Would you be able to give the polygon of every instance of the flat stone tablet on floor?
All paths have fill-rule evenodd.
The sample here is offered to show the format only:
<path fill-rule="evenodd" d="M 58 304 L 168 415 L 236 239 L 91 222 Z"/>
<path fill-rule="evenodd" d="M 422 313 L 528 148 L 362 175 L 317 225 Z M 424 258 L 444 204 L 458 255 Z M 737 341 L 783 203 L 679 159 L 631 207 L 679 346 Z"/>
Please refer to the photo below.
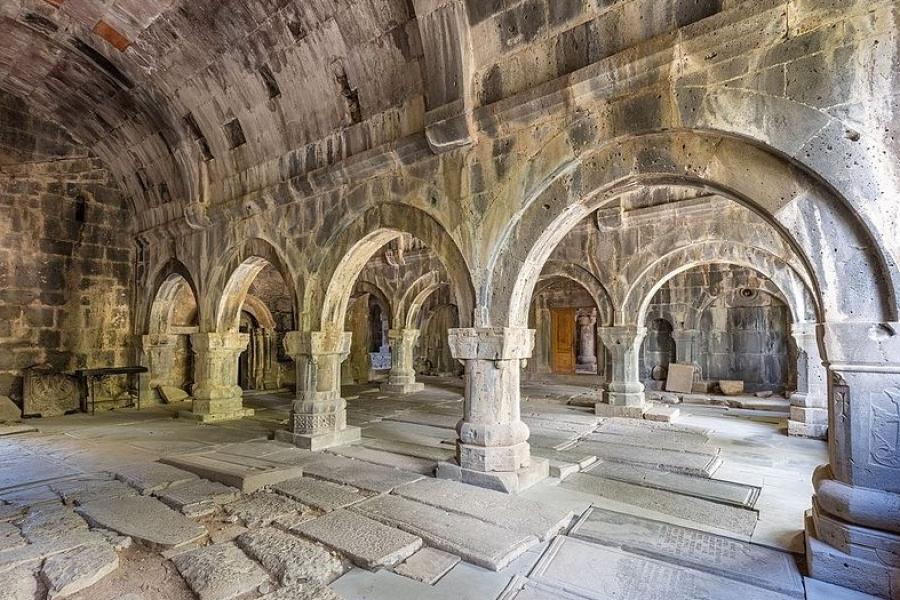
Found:
<path fill-rule="evenodd" d="M 61 498 L 68 505 L 78 505 L 93 500 L 114 497 L 132 496 L 137 494 L 135 489 L 121 481 L 110 479 L 75 479 L 55 483 L 50 486 Z"/>
<path fill-rule="evenodd" d="M 361 489 L 381 493 L 386 493 L 401 485 L 422 479 L 422 475 L 408 472 L 397 469 L 332 455 L 324 454 L 316 460 L 308 463 L 304 467 L 305 474 L 336 483 L 348 485 Z"/>
<path fill-rule="evenodd" d="M 345 600 L 323 585 L 312 583 L 304 583 L 285 586 L 275 591 L 260 597 L 259 600 Z"/>
<path fill-rule="evenodd" d="M 7 570 L 9 571 L 0 572 L 0 600 L 32 600 L 37 596 L 38 588 L 38 582 L 33 569 L 30 565 L 20 568 Z"/>
<path fill-rule="evenodd" d="M 308 477 L 304 477 L 282 482 L 272 487 L 273 491 L 284 495 L 310 507 L 327 512 L 343 508 L 364 500 L 370 497 L 356 488 Z"/>
<path fill-rule="evenodd" d="M 240 519 L 249 529 L 266 526 L 279 519 L 304 512 L 306 507 L 291 498 L 268 491 L 258 491 L 225 506 L 225 510 L 228 514 Z"/>
<path fill-rule="evenodd" d="M 45 560 L 41 572 L 41 576 L 48 588 L 47 599 L 52 600 L 65 598 L 93 585 L 117 569 L 119 565 L 118 555 L 108 543 L 97 543 L 84 546 L 49 557 Z"/>
<path fill-rule="evenodd" d="M 181 575 L 200 600 L 230 600 L 256 590 L 259 586 L 269 580 L 268 575 L 236 546 L 230 543 L 211 545 L 177 555 L 171 559 Z"/>
<path fill-rule="evenodd" d="M 433 446 L 427 446 L 408 442 L 404 442 L 393 440 L 364 437 L 360 443 L 364 447 L 393 453 L 436 461 L 448 460 L 455 457 L 455 449 L 451 449 Z"/>
<path fill-rule="evenodd" d="M 429 585 L 433 585 L 455 566 L 460 561 L 460 557 L 434 548 L 423 547 L 405 561 L 393 569 L 395 573 Z"/>
<path fill-rule="evenodd" d="M 236 500 L 240 495 L 239 490 L 216 481 L 196 478 L 186 482 L 171 486 L 157 493 L 156 496 L 164 503 L 188 516 L 196 518 L 213 512 L 217 507 Z"/>
<path fill-rule="evenodd" d="M 759 516 L 755 511 L 732 505 L 718 503 L 676 493 L 594 476 L 587 473 L 578 473 L 567 478 L 559 485 L 562 487 L 650 510 L 666 515 L 667 514 L 703 525 L 749 537 L 754 531 Z"/>
<path fill-rule="evenodd" d="M 23 545 L 27 543 L 26 539 L 23 537 L 19 528 L 7 522 L 0 522 L 0 551 L 5 550 Z"/>
<path fill-rule="evenodd" d="M 393 493 L 414 501 L 443 509 L 452 512 L 471 516 L 484 521 L 524 535 L 532 535 L 541 541 L 555 535 L 571 521 L 573 513 L 554 509 L 544 504 L 517 496 L 447 480 L 431 479 L 424 479 L 398 488 Z"/>
<path fill-rule="evenodd" d="M 127 466 L 117 469 L 115 474 L 116 478 L 135 488 L 143 495 L 149 495 L 172 486 L 197 479 L 196 474 L 161 463 L 155 462 Z"/>
<path fill-rule="evenodd" d="M 433 476 L 437 466 L 437 461 L 396 454 L 389 452 L 358 446 L 343 446 L 327 450 L 329 453 L 370 463 L 394 468 L 424 475 Z"/>
<path fill-rule="evenodd" d="M 237 545 L 260 564 L 285 586 L 297 583 L 316 582 L 322 584 L 330 583 L 346 571 L 347 567 L 341 558 L 323 547 L 292 534 L 272 527 L 267 527 L 245 533 L 236 539 Z"/>
<path fill-rule="evenodd" d="M 617 547 L 627 551 L 719 575 L 803 599 L 804 595 L 803 581 L 792 555 L 765 547 L 670 524 L 591 507 L 573 528 L 569 535 L 607 546 Z"/>
<path fill-rule="evenodd" d="M 160 462 L 194 473 L 201 477 L 222 483 L 236 488 L 245 493 L 251 493 L 263 487 L 298 477 L 303 476 L 303 470 L 300 466 L 290 465 L 261 458 L 249 457 L 221 452 L 179 455 L 162 458 Z"/>
<path fill-rule="evenodd" d="M 32 543 L 44 540 L 54 540 L 70 535 L 75 532 L 87 532 L 88 524 L 83 518 L 74 512 L 72 508 L 58 505 L 32 507 L 19 526 L 22 534 Z"/>
<path fill-rule="evenodd" d="M 710 477 L 721 464 L 721 459 L 718 455 L 712 456 L 688 452 L 645 447 L 608 442 L 590 441 L 580 441 L 572 449 L 581 452 L 592 454 L 603 460 L 647 466 L 653 466 L 674 472 L 679 472 L 693 475 Z"/>
<path fill-rule="evenodd" d="M 658 450 L 688 452 L 713 456 L 719 453 L 719 449 L 704 440 L 691 435 L 674 432 L 654 432 L 640 431 L 623 433 L 598 431 L 585 436 L 583 441 L 590 442 L 598 442 L 606 444 L 613 444 Z"/>
<path fill-rule="evenodd" d="M 464 560 L 495 571 L 504 567 L 538 541 L 536 537 L 502 528 L 469 516 L 450 512 L 431 506 L 396 496 L 377 496 L 347 509 L 403 530 L 420 537 L 431 546 L 458 555 Z"/>
<path fill-rule="evenodd" d="M 794 597 L 726 578 L 614 549 L 589 543 L 578 539 L 560 536 L 551 545 L 528 577 L 539 583 L 587 598 L 602 600 L 610 598 L 664 598 L 668 600 L 735 600 L 794 600 Z"/>
<path fill-rule="evenodd" d="M 110 529 L 158 550 L 168 549 L 204 539 L 207 534 L 206 529 L 179 513 L 174 511 L 155 498 L 143 496 L 136 496 L 92 501 L 81 506 L 75 510 L 95 526 Z"/>
<path fill-rule="evenodd" d="M 422 546 L 422 540 L 418 537 L 355 513 L 342 509 L 328 514 L 320 518 L 304 522 L 291 530 L 330 547 L 351 559 L 355 564 L 366 569 L 372 570 L 378 567 L 390 567 L 406 559 Z"/>

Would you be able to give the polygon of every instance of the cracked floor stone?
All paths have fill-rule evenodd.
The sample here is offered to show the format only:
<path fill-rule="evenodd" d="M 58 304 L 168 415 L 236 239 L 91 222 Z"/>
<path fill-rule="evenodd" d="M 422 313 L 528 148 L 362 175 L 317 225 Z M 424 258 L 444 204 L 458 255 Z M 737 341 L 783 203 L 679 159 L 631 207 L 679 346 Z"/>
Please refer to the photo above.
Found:
<path fill-rule="evenodd" d="M 55 600 L 69 597 L 93 585 L 117 569 L 119 564 L 119 557 L 111 545 L 103 543 L 87 545 L 49 557 L 45 560 L 40 573 L 48 588 L 47 600 Z"/>
<path fill-rule="evenodd" d="M 244 533 L 236 539 L 236 544 L 259 563 L 283 584 L 314 582 L 322 584 L 330 583 L 346 571 L 348 567 L 339 556 L 320 545 L 310 542 L 290 533 L 270 527 Z"/>
<path fill-rule="evenodd" d="M 232 542 L 207 546 L 177 555 L 172 560 L 181 574 L 200 600 L 232 600 L 257 589 L 270 580 L 265 571 L 249 558 Z"/>

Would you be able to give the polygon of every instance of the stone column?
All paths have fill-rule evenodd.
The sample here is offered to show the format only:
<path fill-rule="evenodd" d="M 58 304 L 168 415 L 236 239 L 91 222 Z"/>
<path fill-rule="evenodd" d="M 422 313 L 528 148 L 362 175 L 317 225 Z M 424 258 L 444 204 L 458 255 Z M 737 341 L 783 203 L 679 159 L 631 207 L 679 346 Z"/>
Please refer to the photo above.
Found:
<path fill-rule="evenodd" d="M 818 323 L 803 322 L 792 325 L 791 332 L 797 347 L 797 389 L 790 394 L 791 406 L 787 432 L 792 436 L 820 439 L 826 439 L 828 427 L 827 394 L 827 372 L 820 355 L 818 340 Z"/>
<path fill-rule="evenodd" d="M 254 410 L 242 407 L 242 391 L 238 383 L 238 360 L 241 353 L 248 347 L 249 335 L 237 333 L 198 333 L 191 335 L 191 344 L 195 356 L 192 412 L 182 412 L 181 415 L 205 422 L 231 420 L 253 415 Z"/>
<path fill-rule="evenodd" d="M 813 477 L 815 495 L 806 522 L 807 566 L 812 577 L 884 598 L 900 598 L 900 462 L 900 323 L 876 324 L 826 324 L 822 326 L 828 351 L 829 463 L 818 468 Z"/>
<path fill-rule="evenodd" d="M 341 364 L 350 353 L 351 333 L 339 331 L 295 332 L 285 334 L 284 343 L 287 353 L 294 359 L 297 371 L 297 394 L 292 406 L 290 421 L 291 431 L 276 431 L 276 439 L 294 444 L 305 449 L 318 450 L 360 440 L 360 428 L 346 425 L 346 402 L 341 396 L 340 384 Z"/>
<path fill-rule="evenodd" d="M 596 338 L 596 328 L 597 318 L 596 309 L 589 312 L 579 311 L 577 319 L 580 351 L 577 357 L 578 366 L 591 371 L 595 374 L 597 373 Z"/>
<path fill-rule="evenodd" d="M 415 381 L 416 373 L 414 367 L 414 349 L 420 333 L 418 329 L 391 329 L 388 333 L 388 338 L 390 342 L 392 362 L 388 382 L 380 387 L 382 391 L 403 394 L 418 392 L 424 390 L 424 384 Z"/>
<path fill-rule="evenodd" d="M 679 364 L 691 365 L 696 364 L 697 353 L 697 345 L 699 342 L 701 331 L 694 329 L 674 329 L 671 334 L 675 345 L 676 353 L 673 361 Z"/>
<path fill-rule="evenodd" d="M 509 493 L 517 493 L 549 475 L 549 466 L 546 460 L 531 457 L 528 441 L 529 429 L 520 419 L 520 398 L 519 394 L 520 372 L 534 347 L 534 331 L 529 329 L 483 328 L 479 329 L 452 329 L 448 336 L 453 357 L 465 363 L 465 392 L 464 417 L 458 425 L 457 463 L 440 463 L 437 472 L 439 478 L 452 479 Z"/>
<path fill-rule="evenodd" d="M 612 363 L 609 368 L 608 381 L 604 395 L 605 403 L 598 403 L 595 407 L 596 415 L 641 418 L 646 408 L 644 387 L 639 378 L 639 354 L 642 342 L 647 333 L 647 328 L 634 325 L 623 326 L 602 327 L 598 329 L 601 341 L 610 352 Z"/>
<path fill-rule="evenodd" d="M 142 405 L 159 404 L 161 400 L 156 387 L 174 385 L 171 377 L 174 365 L 178 336 L 167 334 L 153 334 L 141 336 L 140 345 L 142 354 L 140 364 L 148 368 L 148 372 L 138 376 L 138 391 L 140 399 Z"/>

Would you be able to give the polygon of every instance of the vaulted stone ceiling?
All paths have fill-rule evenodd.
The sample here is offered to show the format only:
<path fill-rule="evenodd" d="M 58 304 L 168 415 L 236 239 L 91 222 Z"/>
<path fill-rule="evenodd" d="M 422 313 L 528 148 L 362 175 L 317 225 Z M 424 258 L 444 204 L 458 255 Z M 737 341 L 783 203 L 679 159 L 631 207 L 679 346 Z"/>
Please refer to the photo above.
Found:
<path fill-rule="evenodd" d="M 384 113 L 395 129 L 421 130 L 423 110 L 420 43 L 411 5 L 405 0 L 314 0 L 299 2 L 280 0 L 4 0 L 0 5 L 0 86 L 70 131 L 75 138 L 92 147 L 111 166 L 126 188 L 134 193 L 135 209 L 163 211 L 173 198 L 188 199 L 196 195 L 197 165 L 204 160 L 210 179 L 221 180 L 376 115 Z M 332 152 L 341 153 L 341 144 L 336 140 Z"/>

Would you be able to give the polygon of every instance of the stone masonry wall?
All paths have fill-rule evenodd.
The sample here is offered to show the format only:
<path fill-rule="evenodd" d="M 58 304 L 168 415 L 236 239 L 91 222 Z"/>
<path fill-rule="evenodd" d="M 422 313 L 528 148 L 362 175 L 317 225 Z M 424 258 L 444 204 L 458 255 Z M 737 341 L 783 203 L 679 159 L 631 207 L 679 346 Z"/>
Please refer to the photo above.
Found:
<path fill-rule="evenodd" d="M 22 401 L 22 369 L 44 362 L 59 370 L 129 364 L 132 338 L 129 307 L 133 262 L 133 240 L 128 226 L 130 214 L 108 173 L 96 159 L 57 128 L 32 115 L 25 104 L 9 96 L 0 94 L 0 394 Z"/>

